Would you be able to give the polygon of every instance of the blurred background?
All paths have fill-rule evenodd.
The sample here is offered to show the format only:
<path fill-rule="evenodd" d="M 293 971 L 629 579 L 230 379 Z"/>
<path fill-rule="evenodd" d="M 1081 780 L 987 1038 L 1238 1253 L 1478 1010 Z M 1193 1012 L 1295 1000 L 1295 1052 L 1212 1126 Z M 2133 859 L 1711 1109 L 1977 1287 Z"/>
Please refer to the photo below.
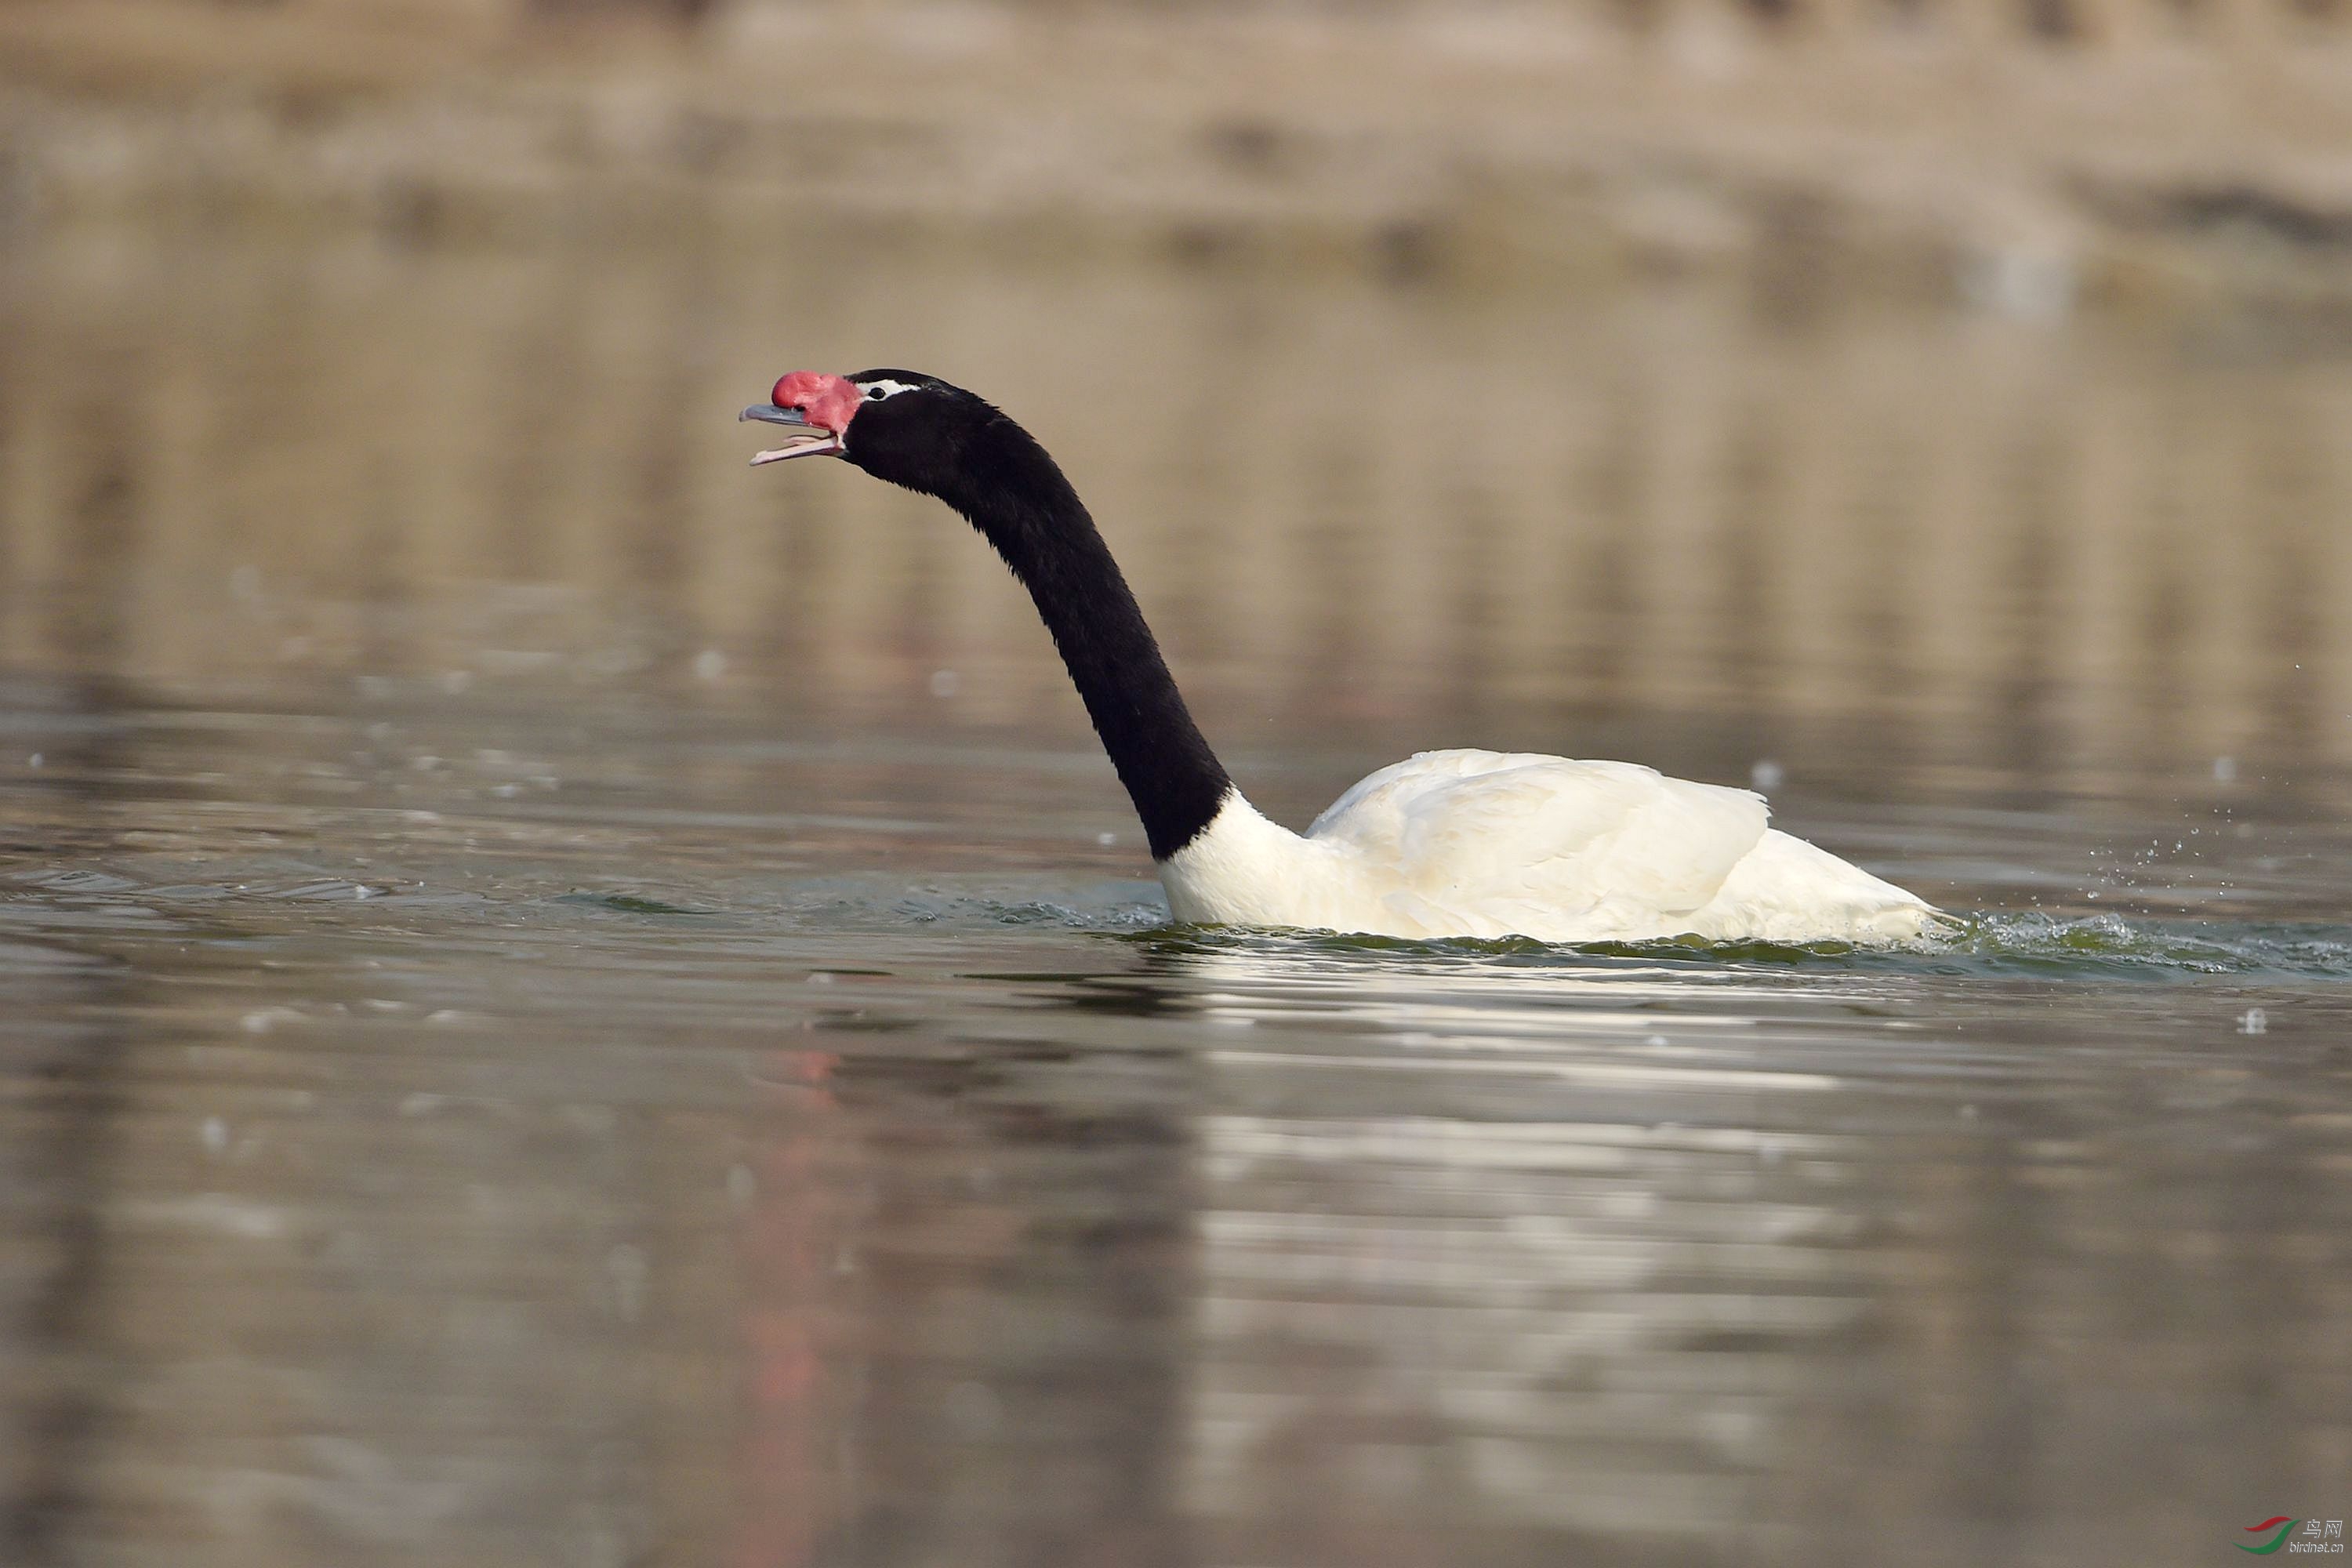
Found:
<path fill-rule="evenodd" d="M 0 0 L 0 1562 L 14 1563 L 1132 1564 L 2206 1561 L 2254 1520 L 2352 1508 L 2352 1103 L 2344 827 L 2352 779 L 2352 14 L 2336 0 Z M 1981 921 L 1958 949 L 1923 957 L 1402 952 L 1168 935 L 1137 830 L 1025 598 L 952 517 L 835 464 L 751 471 L 736 413 L 791 368 L 927 370 L 996 400 L 1056 453 L 1118 550 L 1208 732 L 1261 807 L 1299 825 L 1370 767 L 1440 744 L 1615 755 L 1771 793 L 1780 822 Z"/>
<path fill-rule="evenodd" d="M 16 0 L 0 10 L 7 650 L 20 664 L 193 683 L 475 663 L 446 620 L 509 611 L 459 584 L 531 584 L 534 612 L 606 625 L 616 595 L 646 610 L 650 665 L 792 649 L 830 689 L 936 711 L 908 668 L 1009 658 L 953 715 L 1067 714 L 1020 599 L 919 504 L 839 475 L 752 486 L 725 416 L 788 367 L 908 363 L 973 385 L 1037 427 L 1108 522 L 1185 669 L 1261 716 L 1441 703 L 1490 732 L 1556 730 L 1559 702 L 1868 716 L 1876 745 L 1934 748 L 1957 710 L 2053 769 L 2187 737 L 2208 756 L 2292 744 L 2344 758 L 2352 685 L 2341 426 L 2352 297 L 2352 24 L 2317 2 L 1179 5 L 812 4 L 773 0 Z"/>

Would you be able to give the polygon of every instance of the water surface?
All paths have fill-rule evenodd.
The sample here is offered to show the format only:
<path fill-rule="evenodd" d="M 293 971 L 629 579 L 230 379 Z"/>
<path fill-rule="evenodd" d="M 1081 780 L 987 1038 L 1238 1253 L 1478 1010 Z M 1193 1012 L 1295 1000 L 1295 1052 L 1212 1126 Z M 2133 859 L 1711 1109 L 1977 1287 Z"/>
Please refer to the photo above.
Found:
<path fill-rule="evenodd" d="M 900 256 L 821 319 L 793 317 L 723 247 L 536 257 L 120 235 L 47 239 L 9 257 L 0 479 L 0 1521 L 8 1562 L 887 1564 L 2205 1561 L 2255 1520 L 2352 1505 L 2352 920 L 2344 905 L 2352 756 L 2344 473 L 2330 440 L 2352 365 L 2243 324 L 2030 330 L 1969 317 L 1780 321 L 1707 295 L 1502 306 L 1355 283 Z M 843 472 L 746 474 L 732 410 L 786 367 L 897 362 L 968 377 L 1049 436 L 1124 552 L 1209 731 L 1261 805 L 1299 824 L 1360 773 L 1420 745 L 1537 745 L 1771 784 L 1779 820 L 1969 916 L 1955 938 L 1904 952 L 1427 943 L 1170 930 L 1134 825 L 1021 597 L 961 525 Z M 1517 393 L 1442 443 L 1391 443 L 1331 388 L 1410 363 L 1444 388 Z"/>

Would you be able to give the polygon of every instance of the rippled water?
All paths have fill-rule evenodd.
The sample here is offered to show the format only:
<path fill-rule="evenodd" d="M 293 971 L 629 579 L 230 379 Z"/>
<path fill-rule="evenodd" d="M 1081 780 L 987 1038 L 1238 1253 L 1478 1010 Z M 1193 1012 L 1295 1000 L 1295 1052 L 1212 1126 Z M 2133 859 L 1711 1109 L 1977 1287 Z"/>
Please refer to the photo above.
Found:
<path fill-rule="evenodd" d="M 1904 318 L 1775 325 L 1687 299 L 1559 309 L 1560 332 L 1622 357 L 1496 337 L 1482 304 L 1217 274 L 1076 276 L 937 258 L 892 264 L 932 324 L 868 353 L 845 341 L 888 314 L 881 283 L 798 342 L 747 304 L 748 346 L 712 334 L 710 260 L 365 255 L 182 238 L 15 256 L 0 416 L 0 1519 L 7 1563 L 986 1564 L 2208 1561 L 2257 1520 L 2352 1507 L 2352 982 L 2342 484 L 2321 431 L 2352 369 L 2263 336 L 2164 342 Z M 1018 597 L 960 527 L 830 476 L 744 475 L 731 412 L 787 363 L 926 362 L 989 338 L 1104 513 L 1231 763 L 1263 805 L 1299 823 L 1364 770 L 1422 743 L 1542 745 L 1777 784 L 1779 819 L 1963 914 L 1950 937 L 1896 952 L 1427 943 L 1169 930 L 1134 826 Z M 1312 385 L 1352 353 L 1499 363 L 1549 410 L 1616 409 L 1584 458 L 1412 466 L 1367 483 L 1338 414 L 1269 414 L 1308 458 L 1216 459 L 1090 412 L 1150 378 L 1104 358 L 1134 336 L 1175 364 L 1175 404 L 1213 412 L 1227 359 L 1169 346 L 1221 331 L 1272 386 Z M 1916 432 L 1924 504 L 1875 441 L 1831 439 L 1821 406 Z M 590 398 L 549 430 L 500 411 L 544 389 L 551 355 Z M 2146 468 L 2181 476 L 2151 534 L 2117 490 Z M 1349 564 L 1351 508 L 1399 553 Z M 1421 583 L 1418 616 L 1362 612 Z M 1624 365 L 1682 364 L 1665 396 Z M 508 390 L 476 385 L 519 341 Z"/>

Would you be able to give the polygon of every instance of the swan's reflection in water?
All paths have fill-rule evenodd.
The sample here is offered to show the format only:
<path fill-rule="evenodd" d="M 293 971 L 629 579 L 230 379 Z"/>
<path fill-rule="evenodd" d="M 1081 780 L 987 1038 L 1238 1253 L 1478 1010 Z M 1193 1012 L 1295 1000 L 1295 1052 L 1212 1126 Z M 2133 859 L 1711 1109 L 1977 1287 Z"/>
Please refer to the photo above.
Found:
<path fill-rule="evenodd" d="M 1732 1531 L 1759 1545 L 1759 1479 L 1774 1467 L 1788 1397 L 1809 1354 L 1859 1330 L 1871 1310 L 1842 1137 L 1820 1131 L 1838 1074 L 1793 1067 L 1772 1034 L 1834 1044 L 1802 987 L 1630 961 L 1563 966 L 1299 952 L 1271 943 L 1189 953 L 1171 962 L 1201 1010 L 1214 1110 L 1197 1121 L 1199 1352 L 1186 1480 L 1191 1507 L 1254 1542 L 1364 1538 L 1368 1561 L 1427 1561 L 1447 1533 L 1471 1528 L 1497 1548 L 1519 1535 L 1682 1540 Z"/>

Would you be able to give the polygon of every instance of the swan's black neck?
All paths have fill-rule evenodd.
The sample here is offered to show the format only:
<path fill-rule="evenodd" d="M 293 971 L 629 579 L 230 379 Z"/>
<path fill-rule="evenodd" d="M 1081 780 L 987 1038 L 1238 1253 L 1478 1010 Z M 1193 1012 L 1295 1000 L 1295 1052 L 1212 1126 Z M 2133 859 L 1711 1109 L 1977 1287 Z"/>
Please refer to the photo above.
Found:
<path fill-rule="evenodd" d="M 1229 777 L 1194 723 L 1132 593 L 1087 510 L 1052 458 L 1020 426 L 993 410 L 983 424 L 968 433 L 952 469 L 928 488 L 968 519 L 992 544 L 1032 595 L 1116 770 L 1141 820 L 1152 857 L 1162 861 L 1193 840 L 1214 818 L 1231 787 Z"/>

